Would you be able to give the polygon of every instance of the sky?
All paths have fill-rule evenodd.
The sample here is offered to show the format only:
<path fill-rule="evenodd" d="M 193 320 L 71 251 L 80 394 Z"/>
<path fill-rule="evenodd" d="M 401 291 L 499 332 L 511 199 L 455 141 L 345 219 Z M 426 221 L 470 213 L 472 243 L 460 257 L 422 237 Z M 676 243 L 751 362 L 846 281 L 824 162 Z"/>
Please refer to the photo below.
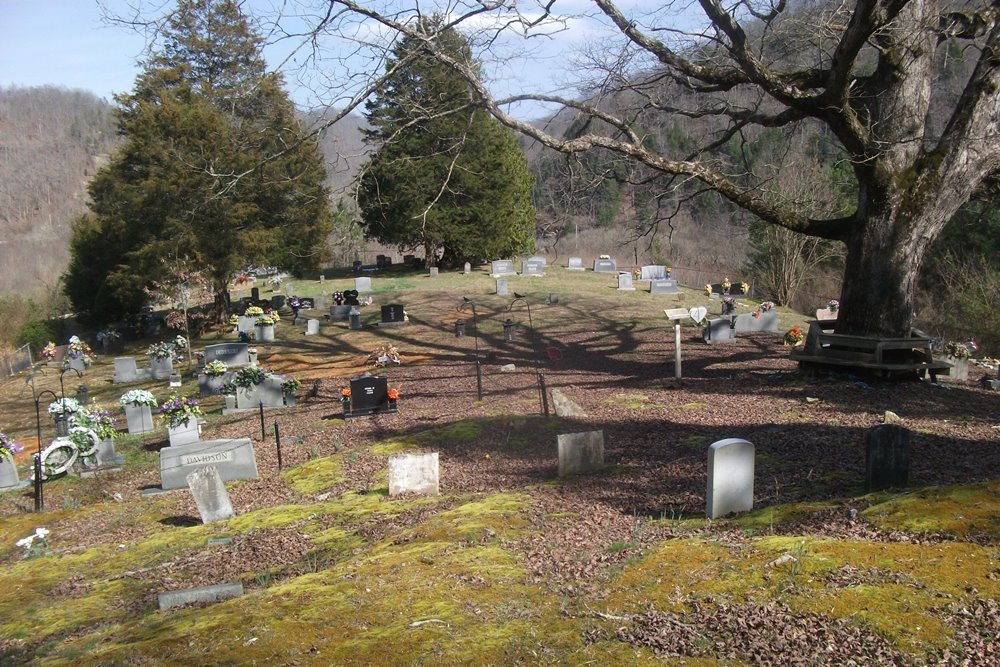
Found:
<path fill-rule="evenodd" d="M 87 90 L 111 102 L 113 94 L 132 90 L 145 43 L 144 38 L 125 28 L 103 24 L 97 0 L 0 0 L 0 86 L 35 86 L 48 85 Z M 593 11 L 588 0 L 559 0 L 555 7 L 568 18 L 545 38 L 494 45 L 500 56 L 485 69 L 495 95 L 500 96 L 526 90 L 573 95 L 576 91 L 570 54 L 581 45 L 601 44 L 607 29 L 582 14 Z M 344 96 L 331 95 L 313 76 L 300 85 L 301 77 L 290 71 L 285 76 L 291 99 L 301 106 L 343 105 Z M 323 66 L 330 81 L 346 81 L 348 69 L 372 69 L 371 61 L 346 61 L 333 58 Z M 264 50 L 271 67 L 289 57 L 292 41 L 285 41 Z M 525 105 L 512 112 L 525 119 L 538 118 L 546 112 L 544 105 Z M 112 12 L 126 13 L 132 0 L 102 0 Z M 350 39 L 330 44 L 328 54 L 334 56 L 356 46 Z M 278 0 L 246 0 L 250 6 L 275 7 Z M 638 6 L 653 4 L 651 0 L 625 0 Z M 168 0 L 144 0 L 148 3 L 174 5 Z M 503 57 L 504 48 L 522 57 Z M 310 5 L 310 0 L 299 0 L 302 6 Z M 399 0 L 386 0 L 390 5 Z"/>

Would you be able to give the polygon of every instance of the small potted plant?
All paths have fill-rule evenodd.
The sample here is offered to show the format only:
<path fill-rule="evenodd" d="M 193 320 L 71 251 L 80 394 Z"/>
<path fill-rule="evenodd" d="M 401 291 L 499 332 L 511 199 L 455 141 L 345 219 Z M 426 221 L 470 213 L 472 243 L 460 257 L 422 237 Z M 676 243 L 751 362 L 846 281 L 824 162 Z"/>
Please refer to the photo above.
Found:
<path fill-rule="evenodd" d="M 66 437 L 69 435 L 70 423 L 72 417 L 81 410 L 81 405 L 76 399 L 67 397 L 52 402 L 48 407 L 48 413 L 53 417 L 56 427 L 56 431 L 57 437 Z"/>
<path fill-rule="evenodd" d="M 120 397 L 119 401 L 125 411 L 127 423 L 127 430 L 131 434 L 153 431 L 152 408 L 157 407 L 157 402 L 153 394 L 147 390 L 135 389 L 127 392 Z"/>
<path fill-rule="evenodd" d="M 783 339 L 786 346 L 796 346 L 801 345 L 805 338 L 805 335 L 800 326 L 795 326 L 786 332 Z"/>
<path fill-rule="evenodd" d="M 832 313 L 837 313 L 839 309 L 839 301 L 835 299 L 828 300 L 827 309 Z"/>
<path fill-rule="evenodd" d="M 19 480 L 14 462 L 14 455 L 22 450 L 21 446 L 15 442 L 4 433 L 0 433 L 0 488 L 7 488 L 19 485 Z"/>
<path fill-rule="evenodd" d="M 297 378 L 292 377 L 286 379 L 281 382 L 281 388 L 284 399 L 285 405 L 290 406 L 294 406 L 296 403 L 296 399 L 295 392 L 301 388 L 301 381 Z"/>
<path fill-rule="evenodd" d="M 167 424 L 170 447 L 197 442 L 200 431 L 198 420 L 203 414 L 196 399 L 188 397 L 175 395 L 161 405 L 157 411 Z"/>
<path fill-rule="evenodd" d="M 350 413 L 351 399 L 351 392 L 350 388 L 343 388 L 341 391 L 342 408 L 345 414 Z"/>

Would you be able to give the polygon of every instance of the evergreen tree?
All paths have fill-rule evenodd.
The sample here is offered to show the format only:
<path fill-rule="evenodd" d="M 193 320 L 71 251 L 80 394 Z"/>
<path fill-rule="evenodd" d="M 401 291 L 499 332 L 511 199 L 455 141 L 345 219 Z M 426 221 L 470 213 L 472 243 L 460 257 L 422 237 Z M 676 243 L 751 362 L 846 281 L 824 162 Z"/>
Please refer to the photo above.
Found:
<path fill-rule="evenodd" d="M 365 107 L 370 129 L 366 131 L 366 141 L 377 147 L 361 177 L 358 200 L 367 237 L 405 248 L 424 247 L 429 266 L 437 263 L 439 252 L 444 263 L 497 258 L 534 249 L 535 210 L 531 202 L 532 177 L 515 136 L 481 108 L 469 85 L 453 70 L 419 47 L 417 38 L 404 37 L 386 64 L 386 72 L 394 71 L 385 87 Z M 453 29 L 445 28 L 437 15 L 420 21 L 420 32 L 466 63 L 474 65 L 467 40 Z"/>
<path fill-rule="evenodd" d="M 278 75 L 266 73 L 260 38 L 253 33 L 235 0 L 181 0 L 164 33 L 164 46 L 147 61 L 131 95 L 117 97 L 119 130 L 126 143 L 90 183 L 90 212 L 75 223 L 67 281 L 68 292 L 75 307 L 100 320 L 134 311 L 144 300 L 143 290 L 160 277 L 164 259 L 187 259 L 208 270 L 220 318 L 229 308 L 228 283 L 233 273 L 252 263 L 269 263 L 296 272 L 318 268 L 331 217 L 322 158 L 315 140 L 305 138 Z"/>

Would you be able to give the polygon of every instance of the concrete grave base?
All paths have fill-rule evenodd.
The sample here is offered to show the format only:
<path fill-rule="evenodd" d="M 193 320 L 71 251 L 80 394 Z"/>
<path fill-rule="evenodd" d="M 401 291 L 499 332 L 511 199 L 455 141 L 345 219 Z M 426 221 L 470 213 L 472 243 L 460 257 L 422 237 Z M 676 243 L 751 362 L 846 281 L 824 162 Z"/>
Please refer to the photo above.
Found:
<path fill-rule="evenodd" d="M 603 430 L 563 434 L 557 435 L 558 461 L 558 473 L 560 477 L 599 470 L 604 467 L 604 443 Z"/>

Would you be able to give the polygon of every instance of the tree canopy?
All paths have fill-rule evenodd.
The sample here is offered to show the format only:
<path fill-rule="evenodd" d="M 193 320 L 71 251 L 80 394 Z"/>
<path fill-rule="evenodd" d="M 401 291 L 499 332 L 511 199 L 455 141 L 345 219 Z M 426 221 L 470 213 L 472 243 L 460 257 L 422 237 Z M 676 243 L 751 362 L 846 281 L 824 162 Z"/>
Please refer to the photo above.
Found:
<path fill-rule="evenodd" d="M 482 107 L 472 87 L 457 72 L 434 57 L 432 51 L 423 47 L 423 40 L 432 35 L 436 46 L 474 72 L 476 67 L 467 40 L 453 29 L 444 28 L 440 15 L 418 20 L 419 36 L 404 36 L 386 61 L 386 83 L 365 106 L 369 127 L 365 139 L 376 148 L 361 175 L 358 200 L 367 237 L 405 248 L 423 247 L 429 265 L 435 265 L 440 252 L 443 262 L 494 259 L 534 249 L 535 210 L 531 202 L 532 178 L 525 158 L 512 132 L 496 121 Z"/>
<path fill-rule="evenodd" d="M 253 263 L 268 263 L 296 272 L 317 268 L 324 255 L 324 243 L 331 217 L 322 160 L 314 139 L 305 137 L 278 74 L 267 73 L 260 42 L 234 0 L 182 0 L 167 21 L 161 48 L 146 61 L 132 92 L 117 98 L 118 127 L 126 142 L 89 184 L 89 212 L 74 224 L 66 289 L 76 308 L 100 320 L 133 312 L 144 300 L 144 290 L 162 275 L 163 259 L 184 259 L 207 269 L 221 314 L 228 310 L 228 283 L 233 273 Z"/>

